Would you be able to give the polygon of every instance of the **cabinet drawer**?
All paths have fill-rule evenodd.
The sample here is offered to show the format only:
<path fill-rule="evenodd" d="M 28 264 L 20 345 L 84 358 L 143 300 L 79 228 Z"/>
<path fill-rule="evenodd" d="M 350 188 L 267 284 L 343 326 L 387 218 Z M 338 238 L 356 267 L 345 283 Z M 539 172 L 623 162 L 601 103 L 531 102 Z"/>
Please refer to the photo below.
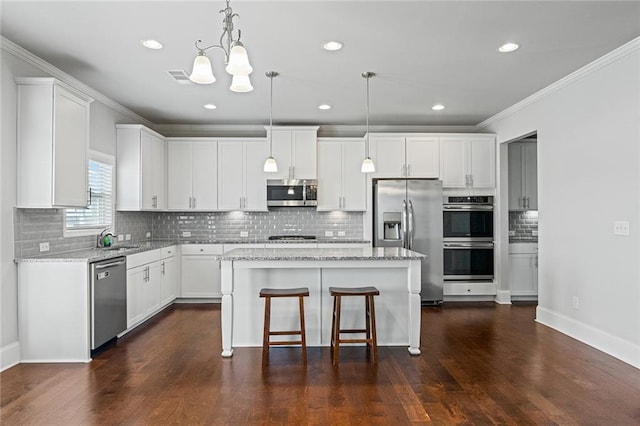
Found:
<path fill-rule="evenodd" d="M 461 282 L 459 283 L 445 282 L 443 290 L 445 296 L 476 295 L 496 295 L 496 286 L 493 282 L 481 283 L 471 283 Z"/>
<path fill-rule="evenodd" d="M 161 258 L 164 259 L 175 256 L 178 253 L 177 246 L 168 246 L 170 247 L 165 247 L 160 249 L 161 254 Z"/>
<path fill-rule="evenodd" d="M 186 245 L 182 245 L 182 255 L 212 255 L 222 254 L 223 250 L 223 244 L 188 244 Z"/>
<path fill-rule="evenodd" d="M 538 254 L 538 243 L 510 243 L 509 246 L 509 254 Z"/>
<path fill-rule="evenodd" d="M 127 260 L 127 269 L 131 269 L 136 267 L 160 260 L 161 256 L 161 252 L 159 248 L 155 250 L 145 251 L 145 252 L 128 255 L 126 256 Z"/>

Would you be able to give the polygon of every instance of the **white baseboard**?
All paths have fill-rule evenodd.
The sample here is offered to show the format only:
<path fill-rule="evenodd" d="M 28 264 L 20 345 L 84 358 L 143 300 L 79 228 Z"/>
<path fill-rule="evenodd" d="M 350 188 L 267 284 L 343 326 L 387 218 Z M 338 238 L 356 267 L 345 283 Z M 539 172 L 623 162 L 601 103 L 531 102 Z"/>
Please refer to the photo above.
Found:
<path fill-rule="evenodd" d="M 17 341 L 10 344 L 0 348 L 0 371 L 3 371 L 20 363 L 20 345 Z"/>
<path fill-rule="evenodd" d="M 509 290 L 497 290 L 497 292 L 495 298 L 495 302 L 499 304 L 511 304 L 511 295 Z"/>
<path fill-rule="evenodd" d="M 583 323 L 561 314 L 556 313 L 538 305 L 536 313 L 536 322 L 543 324 L 614 357 L 635 367 L 640 369 L 640 346 Z"/>

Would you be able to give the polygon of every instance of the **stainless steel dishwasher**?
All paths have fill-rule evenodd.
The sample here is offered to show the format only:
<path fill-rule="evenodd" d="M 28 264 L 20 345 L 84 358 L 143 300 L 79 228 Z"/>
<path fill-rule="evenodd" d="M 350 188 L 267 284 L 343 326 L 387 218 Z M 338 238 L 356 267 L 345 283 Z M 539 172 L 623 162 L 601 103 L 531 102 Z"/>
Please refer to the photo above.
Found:
<path fill-rule="evenodd" d="M 91 350 L 95 349 L 112 339 L 127 328 L 127 296 L 126 273 L 126 257 L 119 257 L 91 264 Z"/>

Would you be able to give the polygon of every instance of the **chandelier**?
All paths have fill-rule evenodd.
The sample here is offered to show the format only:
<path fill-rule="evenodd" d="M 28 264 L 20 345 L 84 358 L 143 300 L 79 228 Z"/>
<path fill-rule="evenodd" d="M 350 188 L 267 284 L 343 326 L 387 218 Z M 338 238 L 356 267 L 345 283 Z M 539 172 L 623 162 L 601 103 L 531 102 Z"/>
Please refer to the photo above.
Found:
<path fill-rule="evenodd" d="M 229 89 L 234 92 L 249 92 L 253 90 L 249 77 L 253 69 L 250 64 L 246 50 L 240 40 L 241 36 L 241 32 L 238 28 L 238 37 L 236 41 L 233 36 L 234 24 L 232 19 L 238 16 L 229 5 L 230 0 L 226 0 L 226 8 L 219 11 L 224 15 L 223 22 L 223 31 L 219 40 L 219 44 L 202 47 L 202 40 L 198 40 L 194 43 L 198 53 L 194 61 L 192 72 L 189 79 L 195 83 L 200 84 L 210 84 L 215 83 L 216 79 L 213 73 L 210 61 L 206 54 L 207 51 L 216 48 L 223 50 L 225 55 L 225 62 L 226 66 L 225 71 L 233 76 L 231 85 Z"/>

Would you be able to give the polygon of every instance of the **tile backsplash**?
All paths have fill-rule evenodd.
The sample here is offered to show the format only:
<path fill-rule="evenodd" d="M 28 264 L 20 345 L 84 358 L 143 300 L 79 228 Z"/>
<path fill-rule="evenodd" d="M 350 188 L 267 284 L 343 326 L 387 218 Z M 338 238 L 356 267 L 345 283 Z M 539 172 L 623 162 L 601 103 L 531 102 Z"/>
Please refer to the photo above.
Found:
<path fill-rule="evenodd" d="M 531 211 L 509 211 L 509 229 L 510 233 L 509 240 L 511 242 L 538 242 L 538 211 Z"/>
<path fill-rule="evenodd" d="M 321 212 L 308 208 L 283 207 L 264 212 L 116 212 L 114 231 L 120 235 L 131 234 L 131 241 L 147 241 L 146 233 L 150 232 L 153 239 L 162 240 L 169 239 L 177 241 L 211 241 L 232 240 L 248 242 L 267 239 L 271 235 L 290 235 L 295 234 L 312 235 L 324 239 L 326 231 L 332 231 L 334 240 L 358 240 L 363 238 L 363 212 Z M 96 235 L 80 237 L 63 237 L 64 209 L 21 209 L 15 208 L 14 214 L 15 257 L 36 256 L 40 254 L 39 243 L 49 242 L 49 251 L 45 254 L 50 254 L 95 247 L 96 243 Z M 247 232 L 247 237 L 241 237 L 241 232 Z M 345 232 L 340 237 L 337 232 Z"/>

